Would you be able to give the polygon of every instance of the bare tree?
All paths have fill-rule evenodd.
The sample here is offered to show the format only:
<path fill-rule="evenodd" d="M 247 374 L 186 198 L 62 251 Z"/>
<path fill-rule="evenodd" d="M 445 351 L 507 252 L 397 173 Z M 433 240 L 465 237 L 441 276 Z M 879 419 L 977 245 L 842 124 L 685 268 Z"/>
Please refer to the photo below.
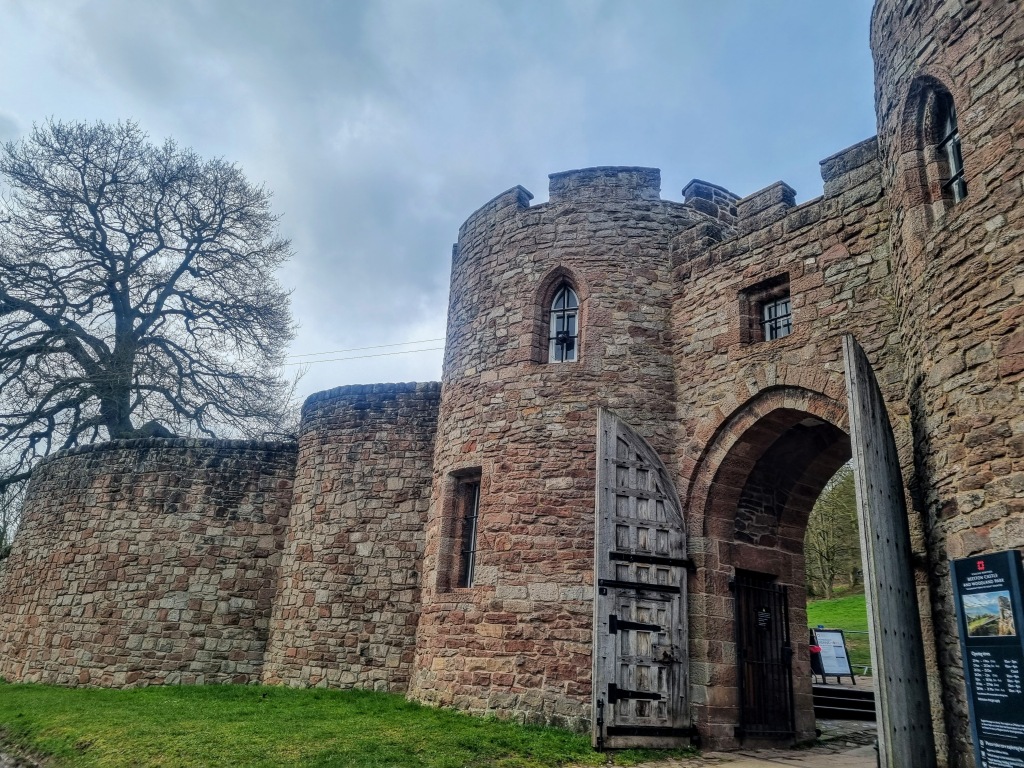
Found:
<path fill-rule="evenodd" d="M 280 374 L 284 350 L 293 333 L 288 297 L 273 273 L 290 255 L 290 244 L 277 236 L 277 218 L 270 210 L 268 190 L 249 183 L 237 166 L 222 159 L 204 160 L 170 140 L 155 146 L 135 123 L 89 124 L 49 121 L 18 142 L 7 142 L 0 153 L 0 173 L 10 190 L 0 206 L 0 448 L 17 457 L 0 486 L 26 478 L 33 460 L 54 450 L 107 438 L 174 433 L 213 436 L 221 432 L 249 435 L 279 428 L 291 390 Z"/>
<path fill-rule="evenodd" d="M 849 466 L 844 466 L 829 482 L 815 504 L 809 517 L 805 538 L 805 554 L 808 583 L 815 593 L 823 595 L 827 600 L 832 598 L 835 585 L 840 576 L 852 577 L 860 560 L 859 538 L 853 472 Z"/>
<path fill-rule="evenodd" d="M 7 485 L 0 489 L 0 560 L 6 558 L 10 552 L 12 541 L 21 521 L 21 505 L 23 493 L 26 484 L 23 482 Z"/>

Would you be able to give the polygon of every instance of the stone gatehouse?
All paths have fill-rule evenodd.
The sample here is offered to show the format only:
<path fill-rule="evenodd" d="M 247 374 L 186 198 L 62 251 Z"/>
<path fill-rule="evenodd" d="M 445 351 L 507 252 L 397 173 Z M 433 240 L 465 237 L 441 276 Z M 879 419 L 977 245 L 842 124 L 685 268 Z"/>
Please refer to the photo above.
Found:
<path fill-rule="evenodd" d="M 831 474 L 867 443 L 851 441 L 844 336 L 859 342 L 874 373 L 908 511 L 893 518 L 910 536 L 899 559 L 918 608 L 907 624 L 922 665 L 921 694 L 932 721 L 916 724 L 940 764 L 970 765 L 963 679 L 949 586 L 948 559 L 1024 546 L 1024 54 L 1024 16 L 1002 0 L 878 1 L 871 19 L 879 135 L 821 161 L 824 195 L 801 205 L 782 181 L 745 197 L 696 179 L 674 200 L 662 199 L 657 169 L 593 168 L 551 175 L 548 203 L 534 205 L 522 186 L 499 195 L 468 217 L 454 247 L 446 349 L 441 383 L 341 387 L 308 398 L 296 444 L 151 439 L 97 445 L 52 457 L 37 467 L 29 490 L 22 530 L 0 574 L 0 676 L 78 686 L 249 682 L 400 690 L 423 702 L 589 729 L 600 744 L 679 743 L 695 736 L 719 748 L 754 740 L 795 741 L 814 734 L 806 628 L 803 535 L 809 509 Z M 750 657 L 779 662 L 757 633 L 768 632 L 793 652 L 786 674 L 768 682 L 749 672 Z"/>

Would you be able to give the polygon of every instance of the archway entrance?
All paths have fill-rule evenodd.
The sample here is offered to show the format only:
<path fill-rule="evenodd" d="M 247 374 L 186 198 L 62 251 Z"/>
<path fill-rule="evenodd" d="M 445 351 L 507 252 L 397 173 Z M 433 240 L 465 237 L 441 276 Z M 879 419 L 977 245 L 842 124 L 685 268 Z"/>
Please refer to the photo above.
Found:
<path fill-rule="evenodd" d="M 696 650 L 703 650 L 702 669 L 694 669 L 694 684 L 707 686 L 694 712 L 699 726 L 715 746 L 727 747 L 761 741 L 788 742 L 815 738 L 815 724 L 808 647 L 804 537 L 811 508 L 832 476 L 852 457 L 850 438 L 841 426 L 846 410 L 832 399 L 810 391 L 770 393 L 734 421 L 729 435 L 721 435 L 706 457 L 707 479 L 697 483 L 691 509 L 703 511 L 704 561 L 692 583 L 691 624 Z"/>

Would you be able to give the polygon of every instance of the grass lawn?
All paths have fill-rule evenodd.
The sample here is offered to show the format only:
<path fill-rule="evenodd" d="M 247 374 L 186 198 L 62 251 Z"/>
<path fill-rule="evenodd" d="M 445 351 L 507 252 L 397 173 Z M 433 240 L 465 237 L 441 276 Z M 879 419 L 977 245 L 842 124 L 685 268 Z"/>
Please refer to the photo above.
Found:
<path fill-rule="evenodd" d="M 368 692 L 249 686 L 166 686 L 128 690 L 78 689 L 0 683 L 0 728 L 7 743 L 51 757 L 54 766 L 340 766 L 346 768 L 539 768 L 547 766 L 604 764 L 608 756 L 591 750 L 589 736 L 552 728 L 525 726 L 416 705 L 397 695 Z M 635 750 L 616 754 L 617 765 L 629 765 L 666 753 Z"/>
<path fill-rule="evenodd" d="M 859 594 L 827 600 L 808 601 L 807 607 L 808 625 L 813 628 L 822 625 L 826 628 L 843 630 L 848 652 L 855 674 L 861 674 L 862 670 L 857 667 L 871 664 L 869 641 L 867 634 L 855 634 L 868 631 L 865 594 Z"/>

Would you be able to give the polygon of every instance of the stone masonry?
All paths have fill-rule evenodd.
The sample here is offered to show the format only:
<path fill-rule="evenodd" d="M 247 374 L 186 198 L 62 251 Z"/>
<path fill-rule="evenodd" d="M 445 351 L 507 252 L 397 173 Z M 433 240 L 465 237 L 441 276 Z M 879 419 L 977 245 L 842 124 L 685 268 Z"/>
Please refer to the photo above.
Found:
<path fill-rule="evenodd" d="M 781 181 L 744 197 L 702 179 L 689 182 L 678 201 L 662 199 L 657 168 L 599 167 L 552 174 L 545 204 L 516 186 L 483 205 L 461 227 L 453 255 L 443 382 L 345 387 L 314 395 L 305 404 L 297 445 L 150 440 L 115 443 L 62 454 L 41 464 L 31 482 L 22 530 L 0 572 L 0 674 L 15 680 L 116 686 L 168 682 L 254 682 L 402 690 L 417 700 L 478 713 L 592 730 L 596 744 L 611 734 L 602 717 L 631 685 L 594 685 L 594 662 L 627 645 L 595 607 L 603 582 L 595 579 L 603 498 L 597 465 L 599 409 L 645 446 L 672 492 L 612 484 L 678 505 L 671 522 L 686 558 L 661 558 L 662 573 L 682 572 L 673 605 L 687 605 L 675 628 L 687 643 L 658 651 L 683 685 L 686 728 L 663 729 L 678 743 L 695 734 L 715 748 L 812 738 L 803 541 L 808 512 L 830 476 L 851 456 L 841 338 L 852 333 L 870 358 L 893 432 L 905 488 L 938 764 L 967 768 L 973 763 L 947 561 L 1024 545 L 1024 16 L 1004 0 L 877 0 L 871 21 L 879 134 L 821 161 L 823 196 L 797 205 L 795 190 Z M 749 734 L 736 582 L 740 574 L 787 588 L 792 652 L 792 726 Z M 579 296 L 577 360 L 549 363 L 552 299 L 565 286 Z M 949 183 L 956 170 L 940 138 L 954 105 L 967 194 L 959 200 Z M 478 489 L 471 586 L 459 586 L 466 558 L 466 488 Z M 793 332 L 773 339 L 762 321 L 768 308 L 788 302 Z M 613 558 L 628 571 L 638 553 L 615 551 Z M 635 481 L 643 462 L 615 459 Z"/>
<path fill-rule="evenodd" d="M 660 200 L 660 173 L 654 168 L 602 168 L 552 175 L 549 203 L 529 208 L 528 192 L 517 187 L 487 204 L 463 225 L 454 255 L 446 357 L 431 517 L 427 527 L 423 604 L 417 640 L 417 664 L 411 693 L 426 701 L 535 720 L 581 725 L 590 718 L 590 663 L 593 587 L 593 507 L 597 405 L 606 404 L 625 416 L 667 455 L 672 449 L 669 426 L 674 407 L 669 325 L 672 287 L 669 248 L 672 235 L 704 218 L 684 204 Z M 482 483 L 476 586 L 470 589 L 444 588 L 454 562 L 442 535 L 452 475 L 479 469 Z M 547 365 L 548 330 L 541 312 L 562 279 L 571 279 L 582 303 L 581 361 L 563 366 Z"/>
<path fill-rule="evenodd" d="M 431 475 L 439 391 L 435 383 L 343 387 L 311 396 L 304 407 L 291 516 L 263 680 L 298 686 L 324 685 L 406 691 L 409 684 L 420 595 L 420 568 Z"/>
<path fill-rule="evenodd" d="M 0 587 L 0 675 L 12 680 L 75 685 L 126 686 L 152 684 L 250 683 L 260 679 L 290 503 L 296 453 L 293 445 L 234 441 L 135 439 L 77 449 L 43 462 L 35 469 L 16 548 L 3 565 Z"/>
<path fill-rule="evenodd" d="M 913 436 L 913 464 L 908 466 L 909 498 L 926 538 L 928 587 L 941 680 L 935 682 L 935 704 L 946 720 L 935 731 L 948 733 L 952 763 L 967 766 L 971 761 L 962 668 L 950 588 L 948 559 L 1024 546 L 1024 237 L 1024 52 L 1024 18 L 1013 2 L 975 1 L 927 3 L 877 2 L 871 28 L 883 184 L 892 221 L 890 230 L 895 308 L 900 324 L 904 382 Z M 939 188 L 945 168 L 921 124 L 930 92 L 948 92 L 954 100 L 962 139 L 967 197 L 955 204 Z"/>

